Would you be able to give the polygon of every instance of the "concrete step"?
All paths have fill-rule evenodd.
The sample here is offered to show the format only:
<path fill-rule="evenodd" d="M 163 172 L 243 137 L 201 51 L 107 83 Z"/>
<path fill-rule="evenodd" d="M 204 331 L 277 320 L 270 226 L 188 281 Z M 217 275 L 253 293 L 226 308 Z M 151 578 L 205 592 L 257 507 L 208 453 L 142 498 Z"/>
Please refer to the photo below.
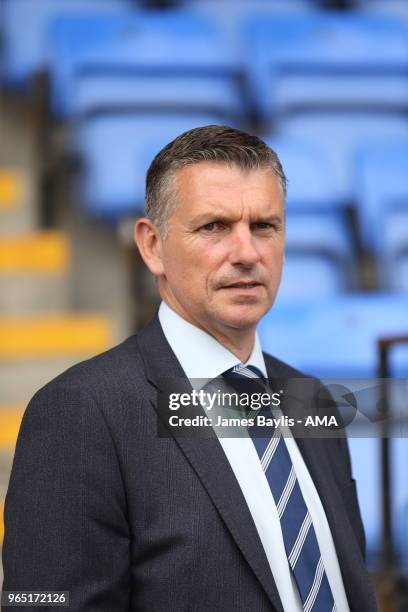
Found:
<path fill-rule="evenodd" d="M 0 450 L 0 506 L 5 498 L 9 481 L 12 465 L 14 454 L 14 448 L 11 450 Z"/>
<path fill-rule="evenodd" d="M 10 233 L 25 232 L 30 231 L 38 227 L 38 220 L 35 208 L 24 208 L 23 210 L 17 209 L 12 211 L 8 211 L 4 213 L 0 212 L 0 235 L 6 235 Z"/>
<path fill-rule="evenodd" d="M 52 358 L 42 358 L 13 361 L 3 361 L 0 365 L 0 403 L 20 403 L 26 406 L 31 398 L 37 391 L 51 380 L 73 365 L 101 351 L 94 351 L 88 355 Z"/>
<path fill-rule="evenodd" d="M 0 235 L 4 235 L 10 232 L 22 232 L 29 231 L 37 227 L 38 223 L 37 214 L 38 206 L 37 202 L 38 196 L 38 192 L 35 175 L 31 172 L 25 171 L 23 167 L 8 167 L 0 166 Z"/>
<path fill-rule="evenodd" d="M 38 389 L 70 366 L 105 350 L 114 344 L 117 337 L 111 318 L 97 313 L 63 314 L 41 315 L 25 317 L 0 317 L 0 402 L 26 404 Z"/>
<path fill-rule="evenodd" d="M 24 234 L 0 236 L 0 275 L 36 274 L 41 275 L 64 275 L 68 271 L 70 260 L 70 251 L 68 237 L 61 232 L 55 231 L 40 231 Z"/>
<path fill-rule="evenodd" d="M 4 276 L 0 275 L 0 312 L 2 316 L 24 316 L 32 314 L 47 312 L 64 312 L 69 308 L 71 301 L 71 287 L 66 278 L 47 275 L 38 276 L 21 274 L 17 276 Z"/>
<path fill-rule="evenodd" d="M 111 321 L 105 315 L 97 313 L 70 313 L 66 314 L 49 314 L 20 317 L 0 317 L 0 366 L 2 361 L 12 361 L 31 358 L 53 358 L 74 356 L 76 357 L 87 356 L 104 350 L 113 343 L 113 334 Z"/>
<path fill-rule="evenodd" d="M 43 231 L 0 237 L 0 312 L 4 315 L 20 315 L 45 311 L 59 311 L 66 310 L 70 304 L 70 284 L 67 280 L 70 262 L 70 248 L 68 239 L 64 233 L 55 231 Z"/>
<path fill-rule="evenodd" d="M 24 180 L 22 172 L 16 168 L 1 167 L 0 170 L 0 211 L 14 210 L 22 205 L 24 189 Z"/>

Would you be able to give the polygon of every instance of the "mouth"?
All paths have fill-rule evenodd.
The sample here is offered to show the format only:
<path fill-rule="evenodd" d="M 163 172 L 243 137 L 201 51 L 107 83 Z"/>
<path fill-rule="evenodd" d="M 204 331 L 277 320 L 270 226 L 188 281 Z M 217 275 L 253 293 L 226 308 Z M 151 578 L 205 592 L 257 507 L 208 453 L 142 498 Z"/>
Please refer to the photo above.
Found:
<path fill-rule="evenodd" d="M 239 282 L 228 285 L 224 287 L 221 288 L 226 289 L 233 289 L 246 290 L 250 290 L 262 286 L 262 284 L 258 282 L 254 281 L 249 281 L 247 282 Z"/>

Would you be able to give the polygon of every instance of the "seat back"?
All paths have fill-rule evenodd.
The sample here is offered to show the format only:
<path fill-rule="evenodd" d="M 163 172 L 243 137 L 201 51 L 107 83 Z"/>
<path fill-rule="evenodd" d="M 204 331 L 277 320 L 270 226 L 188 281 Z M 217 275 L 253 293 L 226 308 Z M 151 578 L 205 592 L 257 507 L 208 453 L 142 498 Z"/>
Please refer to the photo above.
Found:
<path fill-rule="evenodd" d="M 146 172 L 153 158 L 161 148 L 181 133 L 192 128 L 212 124 L 222 124 L 221 119 L 218 115 L 193 113 L 187 114 L 174 114 L 122 112 L 124 113 L 108 113 L 84 118 L 78 125 L 75 132 L 72 145 L 82 162 L 81 178 L 78 184 L 78 200 L 83 208 L 88 214 L 116 222 L 122 217 L 130 214 L 135 215 L 143 213 Z"/>
<path fill-rule="evenodd" d="M 380 17 L 350 13 L 335 13 L 315 12 L 294 18 L 290 16 L 259 15 L 249 20 L 245 30 L 248 41 L 247 68 L 254 101 L 262 118 L 268 121 L 279 109 L 279 104 L 296 105 L 304 103 L 309 106 L 312 100 L 315 107 L 345 101 L 347 94 L 354 103 L 366 103 L 372 98 L 380 102 L 383 98 L 389 105 L 392 101 L 384 89 L 376 87 L 378 75 L 384 79 L 394 75 L 406 76 L 408 64 L 408 31 L 406 25 L 398 19 L 391 17 Z M 370 87 L 369 96 L 363 93 L 370 77 L 374 77 L 374 85 Z M 332 90 L 336 77 L 345 87 Z M 289 80 L 287 89 L 282 93 L 282 82 L 285 78 Z M 358 77 L 363 77 L 366 81 L 360 85 Z"/>
<path fill-rule="evenodd" d="M 220 28 L 205 17 L 180 11 L 140 11 L 122 18 L 118 16 L 113 19 L 106 17 L 67 18 L 55 20 L 50 31 L 54 60 L 51 78 L 53 106 L 55 113 L 66 114 L 71 110 L 70 103 L 75 96 L 76 79 L 99 78 L 99 87 L 102 75 L 106 80 L 104 87 L 105 91 L 113 85 L 116 78 L 121 89 L 127 88 L 127 95 L 137 102 L 138 91 L 141 103 L 148 104 L 155 101 L 157 95 L 162 96 L 160 85 L 164 93 L 169 90 L 168 83 L 170 76 L 183 81 L 175 84 L 170 95 L 170 101 L 178 96 L 180 102 L 184 96 L 194 97 L 189 91 L 197 87 L 197 77 L 204 77 L 201 89 L 205 88 L 207 79 L 232 79 L 236 77 L 237 63 L 232 50 L 224 39 Z M 225 91 L 217 92 L 220 99 Z M 93 33 L 88 38 L 87 32 Z"/>
<path fill-rule="evenodd" d="M 265 350 L 307 373 L 324 378 L 341 377 L 367 378 L 377 376 L 378 367 L 377 342 L 379 338 L 390 335 L 405 335 L 408 330 L 408 296 L 380 294 L 358 294 L 335 298 L 330 300 L 291 304 L 276 304 L 260 323 L 260 335 Z M 408 376 L 408 351 L 396 352 L 391 361 L 393 376 Z"/>
<path fill-rule="evenodd" d="M 39 71 L 47 69 L 49 64 L 48 35 L 48 28 L 53 19 L 59 16 L 76 14 L 80 15 L 91 12 L 95 15 L 118 13 L 125 14 L 130 11 L 131 3 L 127 0 L 102 0 L 98 3 L 93 0 L 43 0 L 35 2 L 31 0 L 3 0 L 2 4 L 3 58 L 3 77 L 5 84 L 11 87 L 25 88 L 29 85 L 31 77 Z M 131 5 L 136 9 L 136 3 Z"/>

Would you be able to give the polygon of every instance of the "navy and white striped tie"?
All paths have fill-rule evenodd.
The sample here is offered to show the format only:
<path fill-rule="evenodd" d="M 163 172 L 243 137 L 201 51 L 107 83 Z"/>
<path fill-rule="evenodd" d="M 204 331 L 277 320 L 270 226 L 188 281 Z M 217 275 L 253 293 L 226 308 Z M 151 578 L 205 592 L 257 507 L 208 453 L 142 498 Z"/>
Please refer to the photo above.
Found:
<path fill-rule="evenodd" d="M 304 612 L 335 612 L 336 608 L 331 590 L 324 567 L 312 520 L 303 497 L 288 450 L 279 428 L 275 428 L 272 437 L 251 437 L 256 449 L 276 505 L 281 525 L 286 554 L 297 585 Z M 240 364 L 222 374 L 227 378 L 262 378 L 262 373 L 253 366 L 245 366 Z"/>

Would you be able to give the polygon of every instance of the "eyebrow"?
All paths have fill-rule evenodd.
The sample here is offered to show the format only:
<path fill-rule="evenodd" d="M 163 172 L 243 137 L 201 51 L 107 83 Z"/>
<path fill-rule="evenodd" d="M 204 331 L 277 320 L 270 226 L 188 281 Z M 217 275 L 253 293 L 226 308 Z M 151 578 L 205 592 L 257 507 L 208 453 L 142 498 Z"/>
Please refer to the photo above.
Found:
<path fill-rule="evenodd" d="M 208 223 L 213 222 L 220 222 L 228 224 L 235 221 L 231 217 L 222 213 L 213 212 L 209 212 L 203 213 L 192 219 L 191 224 L 194 226 L 199 227 Z M 259 215 L 252 220 L 251 219 L 251 223 L 276 223 L 278 224 L 283 222 L 283 216 L 279 214 L 272 214 L 270 215 Z"/>

